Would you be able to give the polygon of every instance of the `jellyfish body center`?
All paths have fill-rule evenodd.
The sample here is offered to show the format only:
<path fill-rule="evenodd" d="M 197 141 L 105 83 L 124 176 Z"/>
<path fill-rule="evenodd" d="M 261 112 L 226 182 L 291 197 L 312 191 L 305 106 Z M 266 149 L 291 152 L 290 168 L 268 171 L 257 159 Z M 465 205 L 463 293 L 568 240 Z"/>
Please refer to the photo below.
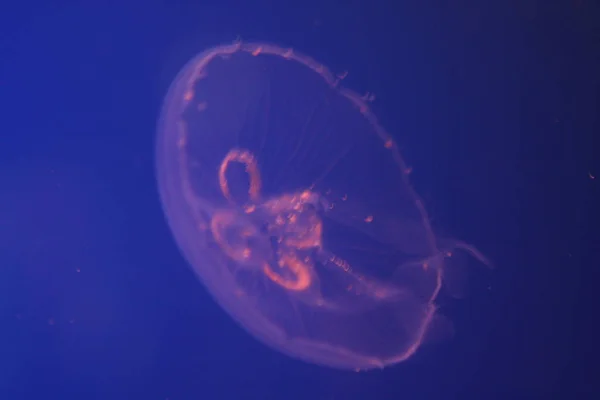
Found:
<path fill-rule="evenodd" d="M 317 195 L 309 190 L 284 195 L 261 201 L 261 176 L 257 161 L 252 153 L 243 149 L 233 149 L 223 158 L 218 173 L 219 185 L 224 198 L 237 207 L 238 211 L 224 210 L 215 212 L 211 221 L 211 230 L 213 237 L 227 256 L 242 265 L 253 266 L 260 266 L 261 270 L 268 279 L 287 290 L 301 291 L 311 286 L 314 266 L 310 260 L 309 254 L 312 250 L 321 248 L 322 238 L 322 224 L 315 207 Z M 231 163 L 243 164 L 249 180 L 246 196 L 248 200 L 245 204 L 236 204 L 227 174 Z"/>

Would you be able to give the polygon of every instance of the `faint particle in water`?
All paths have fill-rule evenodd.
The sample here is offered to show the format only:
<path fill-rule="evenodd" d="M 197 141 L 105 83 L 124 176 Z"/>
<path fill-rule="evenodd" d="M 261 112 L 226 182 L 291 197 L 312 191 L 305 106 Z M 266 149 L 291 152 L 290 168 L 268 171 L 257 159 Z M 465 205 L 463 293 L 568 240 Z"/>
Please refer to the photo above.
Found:
<path fill-rule="evenodd" d="M 176 77 L 165 99 L 159 123 L 157 142 L 157 174 L 163 208 L 176 242 L 201 281 L 225 311 L 258 340 L 294 358 L 326 366 L 352 370 L 362 370 L 395 364 L 411 357 L 427 338 L 446 325 L 435 304 L 442 287 L 461 281 L 456 251 L 463 250 L 486 264 L 485 258 L 472 246 L 457 240 L 440 240 L 432 230 L 424 205 L 408 181 L 409 172 L 394 140 L 380 124 L 368 105 L 374 98 L 373 94 L 359 95 L 340 84 L 346 73 L 335 76 L 322 64 L 294 50 L 264 43 L 236 43 L 209 49 L 191 60 Z"/>

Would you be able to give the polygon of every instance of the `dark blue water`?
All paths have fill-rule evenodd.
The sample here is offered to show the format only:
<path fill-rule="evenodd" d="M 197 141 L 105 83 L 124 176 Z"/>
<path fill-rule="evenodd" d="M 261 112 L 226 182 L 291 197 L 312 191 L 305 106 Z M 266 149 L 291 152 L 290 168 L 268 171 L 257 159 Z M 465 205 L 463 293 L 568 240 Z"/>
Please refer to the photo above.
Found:
<path fill-rule="evenodd" d="M 596 399 L 599 389 L 593 369 L 598 357 L 594 289 L 599 274 L 598 185 L 600 58 L 599 5 L 587 0 L 554 2 L 531 1 L 487 2 L 347 2 L 172 2 L 150 0 L 111 2 L 66 1 L 6 4 L 0 13 L 0 360 L 0 399 L 391 399 Z M 477 245 L 497 266 L 492 274 L 473 271 L 465 299 L 442 303 L 444 313 L 454 322 L 454 338 L 426 347 L 409 361 L 385 370 L 358 374 L 328 369 L 292 360 L 260 344 L 236 325 L 213 301 L 181 256 L 162 214 L 155 177 L 154 144 L 159 107 L 174 76 L 189 58 L 208 47 L 240 38 L 264 40 L 294 47 L 322 61 L 334 71 L 350 71 L 344 83 L 358 91 L 375 93 L 374 111 L 396 139 L 407 162 L 414 167 L 413 180 L 439 230 Z"/>

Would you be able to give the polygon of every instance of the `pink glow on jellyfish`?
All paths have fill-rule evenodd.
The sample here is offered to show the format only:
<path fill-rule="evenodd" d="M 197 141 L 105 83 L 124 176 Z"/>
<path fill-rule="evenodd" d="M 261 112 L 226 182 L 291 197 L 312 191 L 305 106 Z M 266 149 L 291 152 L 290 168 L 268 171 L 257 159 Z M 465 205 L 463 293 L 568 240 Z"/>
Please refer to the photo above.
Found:
<path fill-rule="evenodd" d="M 187 63 L 171 86 L 161 115 L 157 145 L 157 169 L 163 207 L 176 241 L 194 271 L 222 308 L 254 337 L 289 356 L 317 364 L 346 369 L 367 369 L 399 363 L 413 355 L 437 324 L 436 299 L 445 281 L 446 264 L 454 249 L 463 249 L 485 262 L 476 250 L 458 240 L 442 247 L 432 231 L 424 206 L 408 182 L 408 170 L 392 137 L 380 126 L 368 106 L 369 98 L 346 89 L 323 65 L 294 51 L 265 44 L 237 43 L 208 50 Z"/>

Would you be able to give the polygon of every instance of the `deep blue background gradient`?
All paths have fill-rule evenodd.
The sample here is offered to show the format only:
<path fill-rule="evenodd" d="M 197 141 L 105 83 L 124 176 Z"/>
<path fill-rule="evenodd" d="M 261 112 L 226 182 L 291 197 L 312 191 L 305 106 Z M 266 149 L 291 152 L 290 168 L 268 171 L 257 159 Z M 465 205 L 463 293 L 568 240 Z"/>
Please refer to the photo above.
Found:
<path fill-rule="evenodd" d="M 134 399 L 138 400 L 293 399 L 599 399 L 597 376 L 599 327 L 596 295 L 600 261 L 599 211 L 600 5 L 592 0 L 554 1 L 515 0 L 503 1 L 258 1 L 58 0 L 35 3 L 3 2 L 0 13 L 0 399 Z M 345 83 L 358 92 L 375 92 L 374 109 L 389 132 L 395 136 L 408 163 L 414 167 L 413 182 L 424 199 L 438 230 L 477 245 L 498 266 L 492 274 L 474 273 L 467 299 L 446 303 L 442 309 L 456 324 L 453 340 L 426 347 L 411 360 L 390 369 L 359 374 L 326 369 L 292 360 L 263 346 L 243 331 L 214 303 L 181 256 L 168 229 L 159 202 L 154 170 L 154 139 L 161 102 L 172 79 L 187 60 L 205 48 L 238 38 L 264 40 L 295 48 L 325 63 L 335 72 L 350 71 Z"/>

